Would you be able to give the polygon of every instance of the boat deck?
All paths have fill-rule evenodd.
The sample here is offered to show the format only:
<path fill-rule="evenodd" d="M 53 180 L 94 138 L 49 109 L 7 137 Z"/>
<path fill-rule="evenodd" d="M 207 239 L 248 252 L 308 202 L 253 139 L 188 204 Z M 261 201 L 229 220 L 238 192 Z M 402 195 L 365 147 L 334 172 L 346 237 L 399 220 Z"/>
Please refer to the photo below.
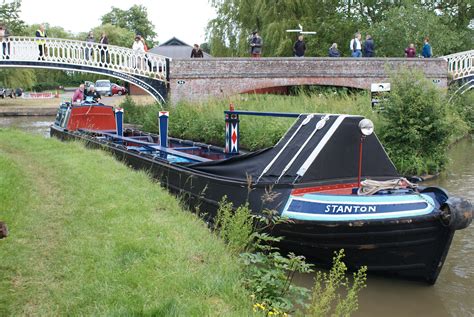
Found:
<path fill-rule="evenodd" d="M 135 151 L 146 154 L 156 155 L 172 163 L 192 163 L 205 162 L 224 159 L 234 155 L 224 153 L 222 148 L 200 143 L 180 139 L 170 138 L 167 146 L 161 146 L 158 135 L 148 134 L 139 131 L 131 130 L 124 131 L 124 136 L 119 136 L 113 131 L 102 131 L 81 129 L 82 132 L 96 135 L 96 138 L 109 141 L 126 146 L 128 150 Z"/>

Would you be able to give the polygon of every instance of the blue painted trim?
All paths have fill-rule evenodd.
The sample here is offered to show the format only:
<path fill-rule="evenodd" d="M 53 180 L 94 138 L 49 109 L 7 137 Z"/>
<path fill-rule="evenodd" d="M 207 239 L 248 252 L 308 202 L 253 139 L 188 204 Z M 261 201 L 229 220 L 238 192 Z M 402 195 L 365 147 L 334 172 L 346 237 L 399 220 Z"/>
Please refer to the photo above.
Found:
<path fill-rule="evenodd" d="M 163 147 L 168 147 L 168 124 L 169 112 L 164 112 L 160 111 L 159 114 L 159 128 L 160 146 Z"/>
<path fill-rule="evenodd" d="M 121 137 L 123 136 L 123 116 L 124 112 L 122 108 L 118 108 L 116 109 L 115 110 L 116 128 L 116 134 Z"/>
<path fill-rule="evenodd" d="M 302 196 L 290 196 L 282 212 L 282 216 L 291 219 L 313 221 L 346 221 L 392 219 L 397 218 L 414 217 L 428 214 L 434 211 L 435 203 L 431 197 L 422 194 L 374 196 L 351 196 L 319 195 L 310 194 Z"/>
<path fill-rule="evenodd" d="M 256 116 L 263 116 L 280 117 L 297 118 L 302 114 L 296 113 L 274 112 L 266 112 L 246 111 L 224 111 L 225 114 L 249 115 Z"/>

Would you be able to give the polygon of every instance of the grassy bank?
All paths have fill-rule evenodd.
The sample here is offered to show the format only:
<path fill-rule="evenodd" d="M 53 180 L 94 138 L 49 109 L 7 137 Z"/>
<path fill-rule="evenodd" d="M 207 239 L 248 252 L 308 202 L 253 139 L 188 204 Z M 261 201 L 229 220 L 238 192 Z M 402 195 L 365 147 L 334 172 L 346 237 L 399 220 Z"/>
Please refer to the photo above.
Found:
<path fill-rule="evenodd" d="M 240 272 L 234 257 L 230 256 L 222 242 L 210 234 L 204 224 L 189 212 L 183 212 L 176 200 L 163 190 L 144 173 L 134 172 L 102 151 L 85 150 L 79 143 L 62 143 L 53 139 L 45 139 L 16 131 L 0 130 L 0 219 L 8 224 L 10 231 L 9 238 L 0 241 L 0 316 L 25 315 L 131 315 L 182 316 L 246 316 L 251 305 L 245 291 L 239 287 Z"/>

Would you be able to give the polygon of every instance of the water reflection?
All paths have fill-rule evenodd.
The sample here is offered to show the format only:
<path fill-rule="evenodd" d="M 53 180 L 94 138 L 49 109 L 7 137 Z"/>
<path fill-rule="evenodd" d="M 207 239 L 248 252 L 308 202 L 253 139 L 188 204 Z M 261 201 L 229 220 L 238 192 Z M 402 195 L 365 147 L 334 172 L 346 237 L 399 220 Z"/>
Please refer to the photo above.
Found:
<path fill-rule="evenodd" d="M 19 116 L 15 117 L 0 117 L 0 128 L 4 128 L 11 127 L 37 134 L 40 134 L 47 137 L 49 136 L 49 128 L 54 120 L 54 116 Z"/>

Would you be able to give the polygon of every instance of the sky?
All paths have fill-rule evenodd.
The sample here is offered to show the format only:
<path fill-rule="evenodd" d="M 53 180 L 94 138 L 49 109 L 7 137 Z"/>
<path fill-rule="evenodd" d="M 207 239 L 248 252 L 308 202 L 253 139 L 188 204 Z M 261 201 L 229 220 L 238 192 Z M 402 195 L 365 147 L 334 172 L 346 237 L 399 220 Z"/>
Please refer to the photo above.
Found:
<path fill-rule="evenodd" d="M 60 26 L 73 33 L 86 32 L 101 24 L 100 17 L 111 11 L 112 6 L 127 10 L 134 4 L 146 6 L 149 18 L 155 27 L 155 31 L 158 35 L 158 42 L 163 43 L 174 36 L 191 45 L 205 42 L 205 28 L 209 20 L 215 17 L 215 11 L 206 0 L 112 0 L 82 0 L 76 1 L 64 0 L 60 1 L 54 0 L 22 0 L 20 18 L 28 24 L 47 23 L 53 26 Z"/>

